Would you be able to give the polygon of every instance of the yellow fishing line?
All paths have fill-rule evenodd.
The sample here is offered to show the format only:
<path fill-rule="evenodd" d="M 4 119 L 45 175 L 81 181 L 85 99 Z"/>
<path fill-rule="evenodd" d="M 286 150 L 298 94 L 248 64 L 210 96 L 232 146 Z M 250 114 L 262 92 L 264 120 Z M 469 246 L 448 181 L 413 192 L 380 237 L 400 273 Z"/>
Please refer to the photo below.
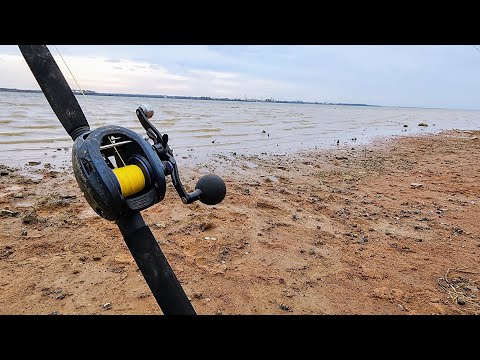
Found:
<path fill-rule="evenodd" d="M 139 192 L 144 189 L 145 185 L 145 178 L 143 173 L 141 169 L 136 165 L 128 165 L 123 167 L 118 168 L 114 168 L 113 170 L 119 182 L 121 190 L 123 196 L 126 197 Z"/>

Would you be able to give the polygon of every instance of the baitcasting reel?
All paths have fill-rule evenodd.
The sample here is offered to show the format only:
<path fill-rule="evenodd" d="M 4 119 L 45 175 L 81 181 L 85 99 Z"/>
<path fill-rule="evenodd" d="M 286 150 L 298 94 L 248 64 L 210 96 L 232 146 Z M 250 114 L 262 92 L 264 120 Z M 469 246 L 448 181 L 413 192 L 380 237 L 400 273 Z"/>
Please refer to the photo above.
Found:
<path fill-rule="evenodd" d="M 166 176 L 171 175 L 172 182 L 183 203 L 188 204 L 198 200 L 208 205 L 214 205 L 220 203 L 226 195 L 226 187 L 224 182 L 218 175 L 208 174 L 201 177 L 197 183 L 194 191 L 186 192 L 181 182 L 173 152 L 168 144 L 168 135 L 160 133 L 149 121 L 155 111 L 148 105 L 141 105 L 136 111 L 137 117 L 147 133 L 149 139 L 153 140 L 153 146 L 147 139 L 128 129 L 118 126 L 106 126 L 82 133 L 75 140 L 72 153 L 73 168 L 76 179 L 87 201 L 97 214 L 108 220 L 116 220 L 126 215 L 143 210 L 163 200 L 166 190 Z"/>

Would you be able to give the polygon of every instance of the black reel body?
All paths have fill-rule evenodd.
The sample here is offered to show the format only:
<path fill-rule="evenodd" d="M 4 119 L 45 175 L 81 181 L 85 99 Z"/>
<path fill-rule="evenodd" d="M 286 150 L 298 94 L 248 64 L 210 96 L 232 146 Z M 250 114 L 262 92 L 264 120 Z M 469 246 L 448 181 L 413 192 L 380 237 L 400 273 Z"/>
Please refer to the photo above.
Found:
<path fill-rule="evenodd" d="M 72 154 L 73 170 L 77 181 L 87 201 L 97 214 L 108 220 L 115 220 L 132 212 L 143 210 L 163 200 L 166 191 L 165 168 L 151 144 L 138 134 L 128 129 L 118 126 L 105 126 L 82 134 L 76 138 L 73 147 Z M 137 165 L 141 170 L 145 179 L 143 188 L 139 191 L 128 196 L 123 196 L 119 177 L 114 173 L 114 169 L 124 167 L 128 165 Z"/>

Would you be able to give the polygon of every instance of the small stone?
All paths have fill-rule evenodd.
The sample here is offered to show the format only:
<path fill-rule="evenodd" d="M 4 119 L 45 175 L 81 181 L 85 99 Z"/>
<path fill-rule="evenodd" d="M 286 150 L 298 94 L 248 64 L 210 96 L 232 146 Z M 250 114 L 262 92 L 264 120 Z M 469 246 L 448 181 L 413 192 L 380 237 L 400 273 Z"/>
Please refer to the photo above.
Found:
<path fill-rule="evenodd" d="M 295 220 L 299 220 L 300 218 L 297 214 L 293 214 L 295 215 L 292 215 L 292 219 Z"/>
<path fill-rule="evenodd" d="M 102 307 L 104 310 L 108 310 L 112 309 L 112 304 L 109 302 L 108 302 L 104 304 L 103 303 Z"/>
<path fill-rule="evenodd" d="M 406 124 L 404 124 L 403 127 L 405 127 L 405 128 L 409 126 Z"/>
<path fill-rule="evenodd" d="M 410 184 L 411 188 L 418 188 L 423 187 L 423 184 L 419 183 L 412 183 Z"/>
<path fill-rule="evenodd" d="M 289 311 L 292 309 L 289 306 L 283 303 L 282 302 L 279 306 L 280 309 L 285 311 Z"/>
<path fill-rule="evenodd" d="M 14 194 L 14 198 L 23 198 L 24 196 L 25 195 L 21 192 Z"/>
<path fill-rule="evenodd" d="M 428 124 L 424 123 L 419 123 L 418 126 L 424 127 L 428 127 Z"/>
<path fill-rule="evenodd" d="M 279 183 L 279 181 L 277 177 L 273 176 L 270 176 L 266 177 L 264 181 L 267 183 Z"/>
<path fill-rule="evenodd" d="M 0 210 L 0 215 L 5 216 L 11 216 L 13 217 L 17 215 L 18 213 L 19 212 L 15 212 L 8 210 Z"/>
<path fill-rule="evenodd" d="M 221 310 L 217 310 L 216 315 L 223 315 L 223 314 Z"/>
<path fill-rule="evenodd" d="M 0 176 L 5 176 L 9 175 L 9 172 L 4 170 L 1 170 L 0 172 Z"/>
<path fill-rule="evenodd" d="M 93 259 L 95 261 L 100 261 L 101 260 L 101 256 L 94 256 Z"/>
<path fill-rule="evenodd" d="M 35 211 L 33 211 L 23 217 L 22 220 L 23 223 L 26 224 L 34 224 L 38 222 L 39 220 L 37 215 Z"/>
<path fill-rule="evenodd" d="M 79 257 L 79 260 L 83 262 L 84 262 L 89 258 L 87 256 L 83 255 Z"/>
<path fill-rule="evenodd" d="M 27 236 L 27 230 L 26 229 L 22 229 L 21 235 L 23 236 Z"/>
<path fill-rule="evenodd" d="M 466 303 L 465 298 L 463 296 L 459 296 L 457 299 L 457 304 L 461 305 L 465 305 Z"/>
<path fill-rule="evenodd" d="M 266 131 L 264 130 L 262 130 L 262 133 L 266 133 Z"/>
<path fill-rule="evenodd" d="M 205 223 L 205 222 L 200 225 L 200 229 L 202 232 L 215 227 L 215 225 L 214 224 L 209 222 L 210 223 Z"/>
<path fill-rule="evenodd" d="M 207 236 L 203 239 L 208 240 L 212 239 L 208 236 Z"/>
<path fill-rule="evenodd" d="M 348 160 L 348 157 L 346 156 L 341 155 L 337 155 L 336 154 L 335 159 L 340 160 Z"/>
<path fill-rule="evenodd" d="M 55 297 L 56 300 L 60 300 L 65 298 L 65 295 L 64 294 L 60 294 Z"/>
<path fill-rule="evenodd" d="M 36 166 L 41 164 L 41 162 L 39 161 L 29 161 L 27 164 L 30 166 Z"/>
<path fill-rule="evenodd" d="M 161 228 L 166 228 L 166 226 L 164 222 L 161 222 L 153 224 L 156 226 L 154 227 Z"/>

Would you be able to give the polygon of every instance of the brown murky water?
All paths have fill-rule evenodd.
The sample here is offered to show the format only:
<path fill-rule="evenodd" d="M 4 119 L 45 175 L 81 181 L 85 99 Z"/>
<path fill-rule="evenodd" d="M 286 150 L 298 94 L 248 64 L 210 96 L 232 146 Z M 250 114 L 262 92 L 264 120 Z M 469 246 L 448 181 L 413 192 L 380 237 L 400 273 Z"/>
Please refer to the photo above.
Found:
<path fill-rule="evenodd" d="M 92 128 L 104 125 L 117 124 L 145 134 L 135 115 L 136 108 L 144 102 L 154 107 L 155 113 L 152 121 L 162 133 L 169 133 L 171 147 L 183 162 L 201 162 L 214 153 L 229 153 L 258 154 L 264 152 L 271 154 L 286 153 L 308 148 L 336 146 L 338 139 L 341 145 L 366 143 L 374 136 L 414 134 L 461 128 L 466 129 L 479 129 L 480 111 L 462 110 L 322 105 L 210 101 L 124 97 L 88 96 L 87 100 L 79 95 L 78 100 L 88 119 Z M 0 92 L 0 163 L 19 166 L 31 161 L 39 161 L 63 168 L 70 167 L 71 140 L 55 116 L 43 94 L 13 93 Z M 418 127 L 421 122 L 428 123 L 428 127 Z"/>

